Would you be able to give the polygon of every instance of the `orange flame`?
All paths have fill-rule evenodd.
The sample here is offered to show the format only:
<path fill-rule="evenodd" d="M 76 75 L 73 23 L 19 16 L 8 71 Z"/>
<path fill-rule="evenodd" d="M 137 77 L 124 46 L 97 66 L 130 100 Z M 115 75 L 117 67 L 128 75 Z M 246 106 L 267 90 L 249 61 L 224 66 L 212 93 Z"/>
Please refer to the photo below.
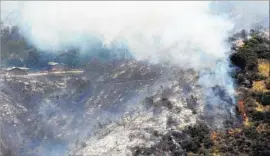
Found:
<path fill-rule="evenodd" d="M 216 131 L 212 131 L 214 132 L 211 132 L 210 137 L 212 141 L 215 141 L 217 139 L 218 135 Z"/>
<path fill-rule="evenodd" d="M 231 128 L 227 131 L 229 135 L 236 135 L 240 133 L 241 133 L 241 129 L 237 128 L 233 129 Z"/>
<path fill-rule="evenodd" d="M 248 117 L 247 117 L 244 105 L 244 101 L 240 100 L 238 102 L 238 108 L 241 115 L 244 121 L 247 122 L 248 121 Z"/>

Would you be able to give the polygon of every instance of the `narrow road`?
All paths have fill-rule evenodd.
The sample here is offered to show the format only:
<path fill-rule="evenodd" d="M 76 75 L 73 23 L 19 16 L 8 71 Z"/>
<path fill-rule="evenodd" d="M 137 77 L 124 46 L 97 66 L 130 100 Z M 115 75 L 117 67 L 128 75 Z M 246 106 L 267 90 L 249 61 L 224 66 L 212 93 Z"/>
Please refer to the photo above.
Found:
<path fill-rule="evenodd" d="M 39 76 L 52 75 L 67 74 L 80 74 L 84 72 L 81 70 L 74 70 L 72 71 L 62 71 L 46 72 L 41 72 L 29 73 L 26 75 L 14 75 L 10 74 L 10 76 L 15 77 L 32 77 Z"/>
<path fill-rule="evenodd" d="M 47 72 L 43 72 L 29 73 L 26 75 L 24 76 L 42 76 L 44 75 L 55 74 L 53 75 L 58 74 L 79 74 L 84 72 L 82 71 L 77 70 L 75 71 L 61 71 Z"/>

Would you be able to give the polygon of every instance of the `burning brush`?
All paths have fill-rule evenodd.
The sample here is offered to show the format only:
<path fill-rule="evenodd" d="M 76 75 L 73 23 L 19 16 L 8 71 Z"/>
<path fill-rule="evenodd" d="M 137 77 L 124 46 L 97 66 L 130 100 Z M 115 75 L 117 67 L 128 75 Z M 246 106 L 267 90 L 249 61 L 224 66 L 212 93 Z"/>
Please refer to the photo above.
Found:
<path fill-rule="evenodd" d="M 237 106 L 237 110 L 241 116 L 243 120 L 244 124 L 244 125 L 248 125 L 249 121 L 247 116 L 244 104 L 244 101 L 243 100 L 239 100 Z"/>

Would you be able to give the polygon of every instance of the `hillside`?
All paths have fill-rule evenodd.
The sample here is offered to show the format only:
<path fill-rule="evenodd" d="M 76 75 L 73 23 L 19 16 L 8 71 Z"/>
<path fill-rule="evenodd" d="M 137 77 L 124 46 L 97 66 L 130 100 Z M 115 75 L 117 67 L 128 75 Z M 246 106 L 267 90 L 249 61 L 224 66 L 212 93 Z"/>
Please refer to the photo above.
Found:
<path fill-rule="evenodd" d="M 230 58 L 231 62 L 236 66 L 235 74 L 231 75 L 235 78 L 236 87 L 238 94 L 237 98 L 236 111 L 239 118 L 239 124 L 227 127 L 224 131 L 215 130 L 203 123 L 198 123 L 194 126 L 190 126 L 181 131 L 171 131 L 161 136 L 159 142 L 148 148 L 142 146 L 138 146 L 133 149 L 133 155 L 213 155 L 217 156 L 234 155 L 254 155 L 263 156 L 270 155 L 270 147 L 269 143 L 270 137 L 270 67 L 269 33 L 258 30 L 251 30 L 248 32 L 245 30 L 242 31 L 234 35 L 230 40 L 233 44 L 232 48 L 233 52 Z M 232 121 L 228 120 L 229 124 Z"/>
<path fill-rule="evenodd" d="M 0 142 L 0 156 L 35 156 L 68 155 L 72 156 L 105 155 L 164 155 L 168 156 L 191 155 L 254 155 L 263 156 L 270 155 L 270 66 L 269 33 L 263 30 L 243 30 L 228 39 L 229 44 L 232 45 L 230 56 L 230 66 L 233 70 L 230 76 L 233 77 L 236 92 L 235 103 L 219 85 L 210 88 L 215 97 L 221 98 L 214 106 L 205 96 L 205 90 L 198 81 L 201 72 L 190 69 L 183 70 L 182 66 L 173 65 L 167 62 L 151 63 L 147 61 L 134 59 L 130 56 L 123 55 L 122 48 L 116 57 L 115 49 L 110 49 L 100 45 L 95 49 L 89 50 L 90 54 L 80 53 L 78 49 L 71 47 L 61 51 L 52 53 L 39 50 L 30 44 L 20 33 L 17 27 L 5 27 L 1 26 L 1 65 L 5 67 L 14 66 L 25 66 L 37 71 L 26 76 L 0 75 L 0 120 L 1 131 Z M 67 68 L 79 68 L 82 70 L 75 74 L 69 73 L 64 74 L 40 73 L 50 61 L 62 62 Z"/>

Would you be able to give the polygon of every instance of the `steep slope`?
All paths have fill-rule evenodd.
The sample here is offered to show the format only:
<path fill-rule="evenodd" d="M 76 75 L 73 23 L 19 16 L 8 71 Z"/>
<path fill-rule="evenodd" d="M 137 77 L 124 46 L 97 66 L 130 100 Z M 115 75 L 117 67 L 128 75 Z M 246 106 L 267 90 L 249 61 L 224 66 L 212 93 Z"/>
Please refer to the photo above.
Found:
<path fill-rule="evenodd" d="M 199 85 L 197 85 L 197 77 L 195 72 L 191 71 L 182 71 L 177 67 L 159 64 L 151 64 L 141 61 L 130 60 L 128 61 L 121 61 L 104 64 L 95 64 L 95 67 L 87 68 L 83 74 L 71 75 L 52 75 L 16 77 L 3 77 L 1 80 L 1 115 L 1 148 L 8 150 L 14 155 L 62 155 L 66 152 L 86 154 L 90 152 L 94 154 L 105 155 L 109 153 L 113 153 L 117 155 L 124 155 L 129 152 L 128 147 L 138 145 L 143 142 L 149 145 L 158 139 L 155 137 L 151 137 L 151 131 L 158 133 L 164 133 L 171 128 L 176 129 L 181 129 L 187 125 L 194 124 L 198 118 L 207 117 L 205 113 L 204 99 Z M 223 115 L 220 115 L 220 119 L 225 120 L 229 113 L 224 111 Z M 145 137 L 149 137 L 150 142 L 144 141 Z M 80 143 L 84 148 L 78 147 Z M 103 149 L 104 143 L 108 144 Z M 212 120 L 208 120 L 210 125 Z"/>

